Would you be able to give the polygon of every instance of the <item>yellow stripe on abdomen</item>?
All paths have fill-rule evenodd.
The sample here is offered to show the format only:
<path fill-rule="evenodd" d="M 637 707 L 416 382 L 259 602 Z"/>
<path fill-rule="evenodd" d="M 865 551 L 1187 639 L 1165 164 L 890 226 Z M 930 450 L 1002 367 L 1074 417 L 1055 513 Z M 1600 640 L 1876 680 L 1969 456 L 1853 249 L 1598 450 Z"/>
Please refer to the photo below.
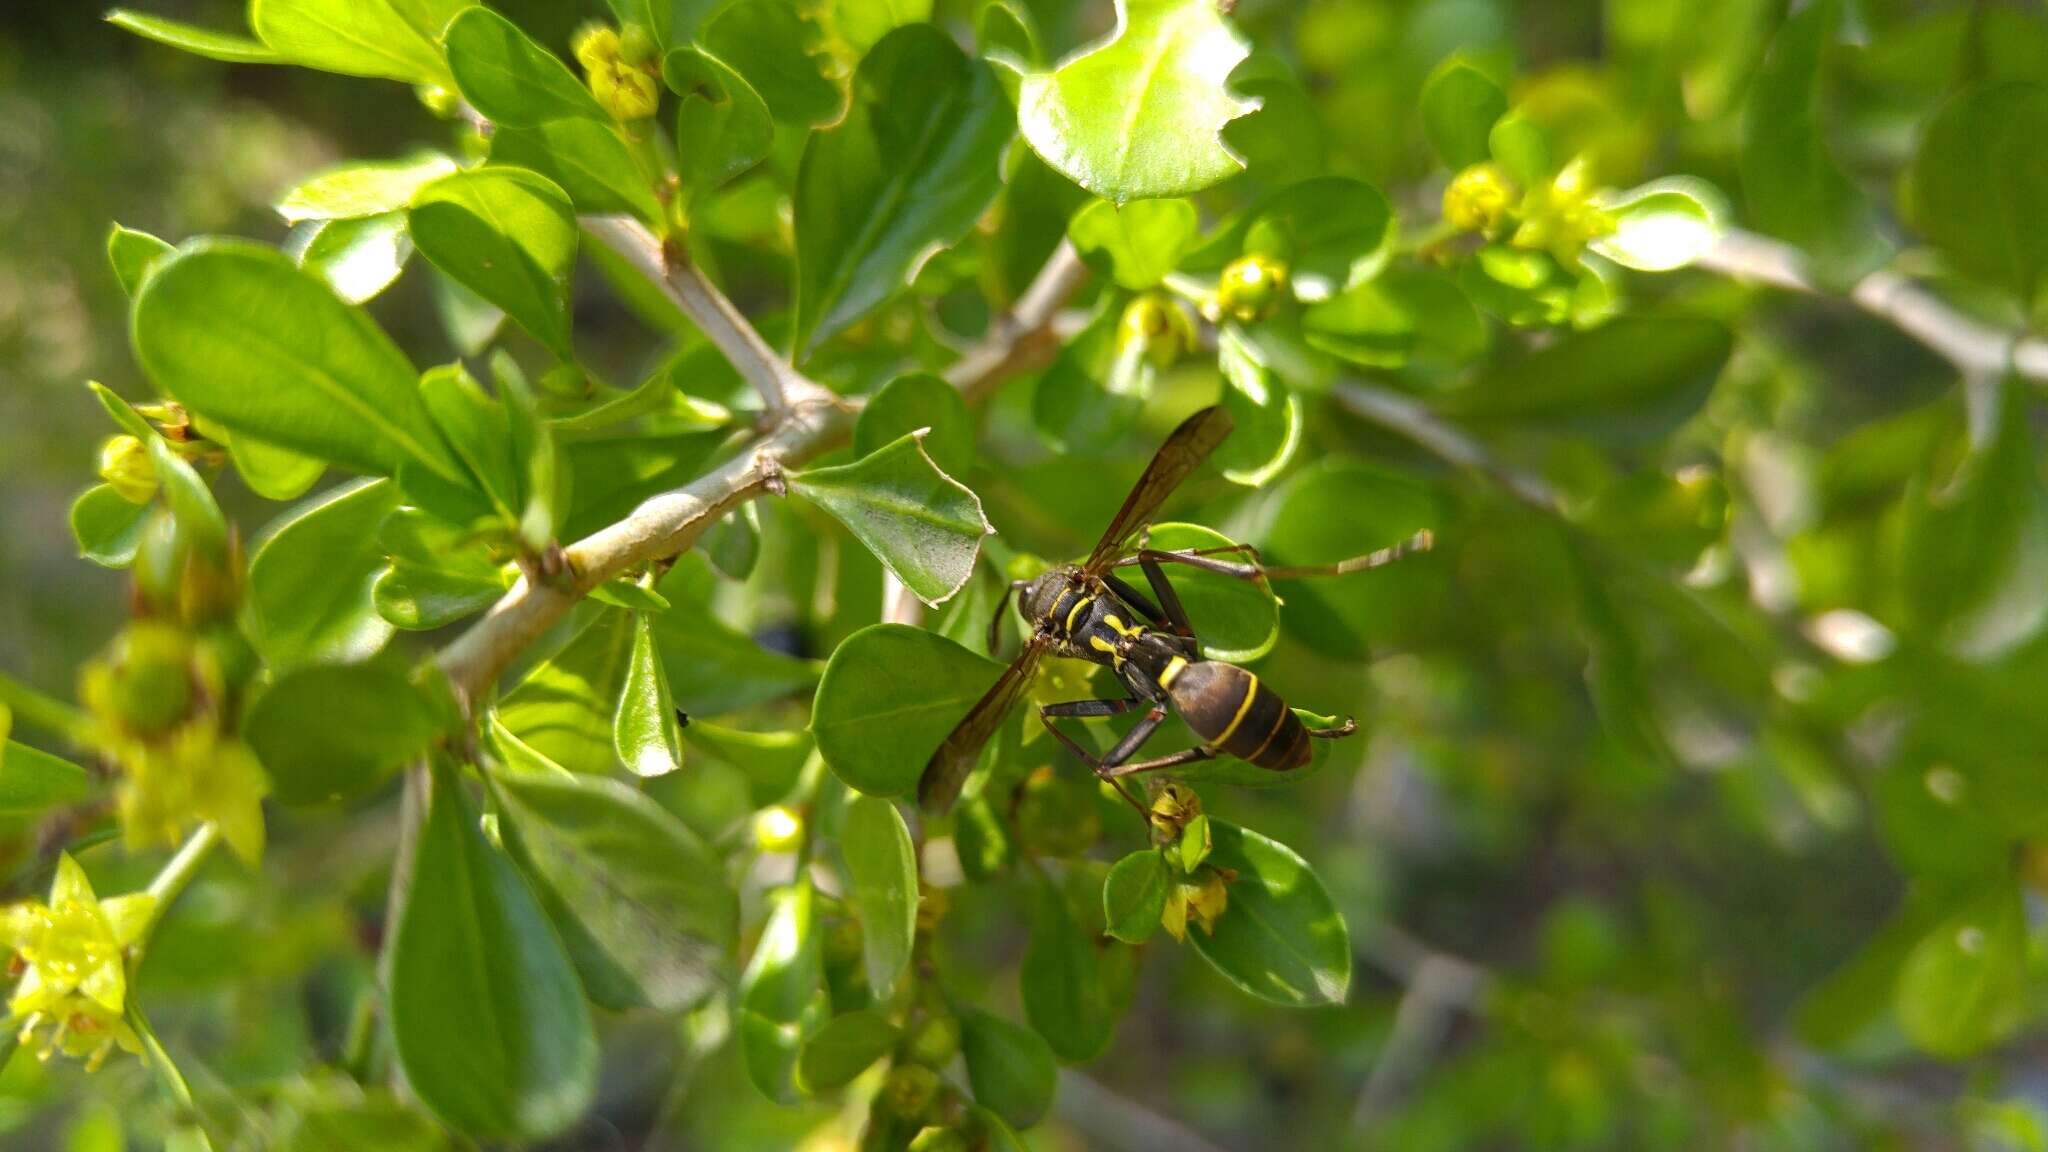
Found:
<path fill-rule="evenodd" d="M 1221 746 L 1226 744 L 1244 720 L 1258 694 L 1258 679 L 1255 673 L 1246 672 L 1247 680 L 1239 707 L 1230 722 L 1218 736 L 1209 742 L 1213 746 Z"/>
<path fill-rule="evenodd" d="M 1159 675 L 1157 681 L 1162 689 L 1170 689 L 1174 680 L 1188 666 L 1188 661 L 1180 656 L 1173 656 Z"/>

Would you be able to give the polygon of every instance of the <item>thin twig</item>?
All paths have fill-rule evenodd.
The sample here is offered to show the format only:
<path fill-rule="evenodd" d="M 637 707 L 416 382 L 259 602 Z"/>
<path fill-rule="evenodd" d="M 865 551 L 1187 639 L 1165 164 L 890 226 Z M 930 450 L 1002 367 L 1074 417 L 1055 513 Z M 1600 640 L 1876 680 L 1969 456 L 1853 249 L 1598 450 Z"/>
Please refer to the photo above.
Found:
<path fill-rule="evenodd" d="M 1471 435 L 1434 415 L 1422 402 L 1401 393 L 1353 381 L 1339 382 L 1333 393 L 1339 403 L 1351 412 L 1416 444 L 1452 465 L 1480 472 L 1532 507 L 1554 512 L 1558 509 L 1558 494 L 1544 478 L 1502 463 Z"/>
<path fill-rule="evenodd" d="M 737 308 L 707 279 L 679 242 L 665 245 L 640 222 L 628 216 L 584 217 L 583 230 L 615 251 L 655 283 L 664 285 L 673 301 L 764 399 L 766 421 L 778 421 L 801 396 L 818 388 L 772 348 Z"/>
<path fill-rule="evenodd" d="M 1055 1105 L 1059 1114 L 1068 1123 L 1090 1135 L 1105 1152 L 1226 1152 L 1223 1148 L 1180 1123 L 1112 1091 L 1090 1077 L 1069 1069 L 1060 1070 Z"/>
<path fill-rule="evenodd" d="M 1063 239 L 1012 308 L 992 321 L 985 337 L 944 370 L 945 378 L 959 388 L 970 403 L 976 402 L 1004 380 L 1048 363 L 1059 345 L 1054 322 L 1061 308 L 1087 278 L 1087 269 L 1069 242 Z"/>
<path fill-rule="evenodd" d="M 2048 339 L 1994 326 L 1960 311 L 1930 291 L 1895 271 L 1883 269 L 1868 274 L 1851 289 L 1847 297 L 1864 310 L 1889 322 L 1909 336 L 1951 361 L 1967 376 L 2002 375 L 2009 371 L 2037 383 L 2048 383 Z M 1797 248 L 1769 238 L 1733 229 L 1698 261 L 1700 267 L 1735 278 L 1809 295 L 1825 294 L 1805 270 L 1803 257 Z"/>

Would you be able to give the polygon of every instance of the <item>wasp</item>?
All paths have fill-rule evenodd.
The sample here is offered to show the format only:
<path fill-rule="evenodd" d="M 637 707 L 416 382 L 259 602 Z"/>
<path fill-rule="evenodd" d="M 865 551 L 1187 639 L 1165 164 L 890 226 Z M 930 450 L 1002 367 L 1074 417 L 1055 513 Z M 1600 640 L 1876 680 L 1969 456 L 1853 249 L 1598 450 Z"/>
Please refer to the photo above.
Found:
<path fill-rule="evenodd" d="M 1343 574 L 1374 569 L 1433 545 L 1427 529 L 1387 548 L 1332 564 L 1306 567 L 1266 567 L 1254 547 L 1236 544 L 1207 549 L 1157 550 L 1148 544 L 1150 519 L 1171 493 L 1203 463 L 1232 430 L 1232 418 L 1222 407 L 1210 407 L 1194 414 L 1175 429 L 1157 451 L 1088 558 L 1008 585 L 989 626 L 989 649 L 996 650 L 1003 615 L 1012 596 L 1030 630 L 1019 654 L 939 746 L 925 767 L 919 785 L 920 802 L 931 812 L 949 809 L 982 748 L 1032 681 L 1038 661 L 1046 655 L 1087 661 L 1113 669 L 1125 696 L 1044 704 L 1037 711 L 1046 729 L 1106 782 L 1227 755 L 1278 773 L 1308 764 L 1314 739 L 1338 739 L 1356 731 L 1354 720 L 1333 728 L 1310 728 L 1251 670 L 1204 657 L 1201 642 L 1165 570 L 1171 564 L 1263 583 L 1271 579 Z M 1140 710 L 1145 714 L 1106 754 L 1095 756 L 1059 727 L 1057 720 L 1118 715 Z M 1202 742 L 1186 750 L 1146 760 L 1132 759 L 1171 714 L 1179 716 Z M 1133 566 L 1143 574 L 1150 597 L 1117 574 Z"/>

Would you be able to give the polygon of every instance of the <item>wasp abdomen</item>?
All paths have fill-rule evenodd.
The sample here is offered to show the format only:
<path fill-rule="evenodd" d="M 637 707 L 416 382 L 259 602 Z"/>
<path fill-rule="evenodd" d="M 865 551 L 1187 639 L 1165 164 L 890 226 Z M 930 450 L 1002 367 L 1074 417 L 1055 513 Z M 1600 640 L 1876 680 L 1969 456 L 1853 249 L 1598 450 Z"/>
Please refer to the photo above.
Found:
<path fill-rule="evenodd" d="M 1203 661 L 1171 663 L 1160 678 L 1175 708 L 1192 730 L 1212 747 L 1257 766 L 1280 772 L 1307 765 L 1311 755 L 1309 732 L 1278 694 L 1263 685 L 1255 674 L 1229 663 Z"/>

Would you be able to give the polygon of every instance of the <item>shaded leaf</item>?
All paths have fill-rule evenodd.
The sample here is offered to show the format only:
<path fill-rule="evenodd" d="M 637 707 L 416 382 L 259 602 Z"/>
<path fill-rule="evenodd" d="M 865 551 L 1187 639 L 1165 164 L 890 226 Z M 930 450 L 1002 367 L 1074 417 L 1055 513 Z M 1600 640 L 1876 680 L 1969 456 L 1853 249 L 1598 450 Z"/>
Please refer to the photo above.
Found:
<path fill-rule="evenodd" d="M 751 168 L 766 156 L 774 138 L 774 122 L 767 106 L 747 79 L 721 60 L 696 46 L 673 49 L 663 60 L 663 77 L 668 86 L 682 97 L 677 116 L 676 140 L 688 202 L 693 202 Z"/>
<path fill-rule="evenodd" d="M 608 774 L 619 766 L 613 728 L 632 656 L 636 631 L 634 614 L 614 609 L 603 609 L 555 655 L 529 672 L 503 700 L 497 714 L 508 730 L 543 755 L 577 773 Z"/>
<path fill-rule="evenodd" d="M 1911 170 L 1914 222 L 1963 270 L 2017 294 L 2023 306 L 2031 306 L 2048 271 L 2048 230 L 2041 227 L 2040 206 L 2048 200 L 2048 160 L 2036 143 L 2048 134 L 2048 88 L 2036 83 L 2006 82 L 1967 91 L 1945 104 L 1928 126 Z"/>
<path fill-rule="evenodd" d="M 938 745 L 1001 673 L 1002 665 L 935 635 L 903 625 L 881 623 L 852 634 L 834 651 L 815 696 L 810 729 L 827 764 L 846 785 L 872 797 L 905 796 L 915 788 L 924 766 Z"/>
<path fill-rule="evenodd" d="M 893 378 L 863 406 L 854 431 L 853 447 L 856 454 L 865 458 L 906 435 L 926 428 L 929 432 L 920 442 L 933 464 L 949 476 L 965 476 L 974 465 L 976 454 L 974 425 L 959 391 L 932 373 L 910 373 Z"/>
<path fill-rule="evenodd" d="M 739 1046 L 751 1082 L 771 1099 L 788 1104 L 800 1098 L 795 1069 L 805 1044 L 825 1023 L 830 1010 L 823 983 L 823 966 L 813 913 L 814 893 L 807 879 L 769 895 L 770 913 L 740 984 Z"/>
<path fill-rule="evenodd" d="M 811 137 L 798 172 L 793 211 L 797 255 L 795 344 L 801 357 L 905 287 L 927 252 L 957 242 L 981 215 L 1000 187 L 999 158 L 1012 132 L 1012 111 L 988 64 L 968 58 L 938 28 L 920 24 L 892 31 L 862 62 L 854 78 L 853 102 L 843 122 Z"/>
<path fill-rule="evenodd" d="M 1121 859 L 1108 871 L 1103 890 L 1104 913 L 1107 934 L 1132 944 L 1144 943 L 1159 929 L 1173 877 L 1165 859 L 1157 849 L 1146 848 L 1132 852 Z"/>
<path fill-rule="evenodd" d="M 582 117 L 603 121 L 611 119 L 585 86 L 558 57 L 534 41 L 509 20 L 482 5 L 464 9 L 446 28 L 441 40 L 456 87 L 471 106 L 497 126 L 530 127 L 561 118 Z"/>
<path fill-rule="evenodd" d="M 397 492 L 389 481 L 375 481 L 344 486 L 286 517 L 255 550 L 249 565 L 248 601 L 257 649 L 274 668 L 302 663 L 363 661 L 382 648 L 393 630 L 377 613 L 371 589 L 385 562 L 377 533 L 397 503 Z"/>
<path fill-rule="evenodd" d="M 849 883 L 851 904 L 859 916 L 867 981 L 879 1000 L 888 1000 L 909 963 L 915 936 L 919 895 L 917 858 L 905 820 L 891 801 L 861 794 L 848 801 L 840 826 L 840 848 Z"/>
<path fill-rule="evenodd" d="M 796 1081 L 805 1092 L 815 1094 L 835 1091 L 846 1086 L 894 1047 L 900 1038 L 900 1030 L 876 1009 L 864 1009 L 838 1015 L 823 1026 L 804 1044 L 796 1069 Z"/>
<path fill-rule="evenodd" d="M 493 780 L 513 820 L 517 854 L 560 932 L 591 999 L 613 1009 L 645 1006 L 669 1013 L 686 1009 L 730 981 L 738 934 L 738 904 L 719 857 L 683 822 L 640 792 L 617 781 L 577 775 L 552 765 L 546 770 L 518 769 L 494 773 Z"/>
<path fill-rule="evenodd" d="M 594 1095 L 599 1052 L 576 973 L 547 917 L 510 860 L 486 841 L 455 773 L 445 769 L 435 772 L 432 804 L 421 832 L 405 906 L 391 947 L 389 1016 L 396 1054 L 411 1089 L 444 1123 L 479 1141 L 541 1141 L 573 1126 Z"/>
<path fill-rule="evenodd" d="M 426 696 L 398 671 L 371 665 L 311 665 L 284 673 L 252 704 L 242 732 L 270 776 L 273 796 L 285 804 L 313 804 L 354 798 L 373 790 L 401 766 L 423 755 L 442 729 L 439 715 Z"/>
<path fill-rule="evenodd" d="M 1424 135 L 1440 159 L 1452 169 L 1460 169 L 1489 159 L 1489 136 L 1496 121 L 1508 110 L 1505 92 L 1488 76 L 1462 57 L 1452 56 L 1437 66 L 1424 83 L 1419 101 Z"/>
<path fill-rule="evenodd" d="M 1019 974 L 1026 1018 L 1059 1059 L 1071 1063 L 1090 1061 L 1108 1047 L 1117 1014 L 1111 1010 L 1096 942 L 1075 917 L 1058 890 L 1048 881 L 1033 886 L 1030 939 Z"/>
<path fill-rule="evenodd" d="M 1050 1109 L 1057 1084 L 1057 1066 L 1051 1048 L 1037 1033 L 985 1011 L 971 1010 L 962 1017 L 961 1047 L 975 1100 L 1010 1124 L 1022 1128 L 1036 1125 Z"/>
<path fill-rule="evenodd" d="M 1094 200 L 1072 217 L 1067 232 L 1077 251 L 1097 272 L 1109 274 L 1119 286 L 1137 292 L 1158 284 L 1175 268 L 1196 237 L 1200 222 L 1193 202 L 1183 199 L 1148 199 L 1119 205 L 1106 200 Z"/>
<path fill-rule="evenodd" d="M 445 273 L 496 306 L 561 357 L 571 359 L 568 279 L 579 241 L 574 209 L 567 195 L 544 177 L 523 169 L 490 166 L 452 173 L 418 189 L 408 213 L 411 232 L 417 248 Z"/>

